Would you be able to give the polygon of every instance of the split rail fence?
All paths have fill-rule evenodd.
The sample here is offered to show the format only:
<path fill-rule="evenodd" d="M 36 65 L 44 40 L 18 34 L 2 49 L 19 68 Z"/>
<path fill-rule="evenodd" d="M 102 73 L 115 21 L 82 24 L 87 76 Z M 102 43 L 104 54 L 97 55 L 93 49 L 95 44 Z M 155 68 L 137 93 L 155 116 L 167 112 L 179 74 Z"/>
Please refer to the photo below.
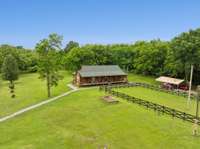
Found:
<path fill-rule="evenodd" d="M 115 88 L 119 88 L 134 87 L 139 86 L 152 89 L 170 93 L 179 95 L 180 96 L 185 96 L 185 95 L 178 93 L 178 94 L 174 92 L 170 91 L 167 91 L 163 89 L 161 89 L 155 86 L 147 84 L 141 83 L 127 83 L 129 84 L 112 85 L 108 85 L 100 86 L 100 90 L 110 94 L 116 97 L 118 97 L 126 100 L 133 103 L 137 104 L 146 108 L 151 109 L 158 112 L 162 114 L 167 114 L 173 117 L 175 117 L 189 122 L 194 123 L 195 119 L 199 120 L 198 121 L 198 125 L 200 125 L 200 117 L 197 117 L 191 114 L 174 109 L 166 106 L 155 103 L 141 99 L 128 95 L 124 93 L 123 93 L 113 90 Z M 195 98 L 195 96 L 192 97 Z"/>

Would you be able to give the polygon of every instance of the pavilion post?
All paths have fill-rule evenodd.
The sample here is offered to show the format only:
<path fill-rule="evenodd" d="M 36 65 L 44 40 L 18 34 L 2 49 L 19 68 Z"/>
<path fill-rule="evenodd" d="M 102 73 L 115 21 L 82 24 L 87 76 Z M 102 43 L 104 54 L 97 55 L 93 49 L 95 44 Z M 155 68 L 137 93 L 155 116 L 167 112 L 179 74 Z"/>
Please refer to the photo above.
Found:
<path fill-rule="evenodd" d="M 190 77 L 189 88 L 188 95 L 187 106 L 188 110 L 190 106 L 191 94 L 192 81 L 193 75 L 193 65 L 191 65 Z"/>

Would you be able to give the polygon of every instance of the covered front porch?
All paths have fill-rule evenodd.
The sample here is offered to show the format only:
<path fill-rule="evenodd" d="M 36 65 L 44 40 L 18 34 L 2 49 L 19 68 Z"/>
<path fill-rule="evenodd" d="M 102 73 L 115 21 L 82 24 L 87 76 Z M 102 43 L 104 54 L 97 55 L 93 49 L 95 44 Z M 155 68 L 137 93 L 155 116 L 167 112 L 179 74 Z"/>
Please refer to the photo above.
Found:
<path fill-rule="evenodd" d="M 127 82 L 127 78 L 124 76 L 99 76 L 97 77 L 81 77 L 80 80 L 80 84 L 81 86 L 94 85 L 99 85 L 108 84 L 121 83 L 125 83 Z"/>

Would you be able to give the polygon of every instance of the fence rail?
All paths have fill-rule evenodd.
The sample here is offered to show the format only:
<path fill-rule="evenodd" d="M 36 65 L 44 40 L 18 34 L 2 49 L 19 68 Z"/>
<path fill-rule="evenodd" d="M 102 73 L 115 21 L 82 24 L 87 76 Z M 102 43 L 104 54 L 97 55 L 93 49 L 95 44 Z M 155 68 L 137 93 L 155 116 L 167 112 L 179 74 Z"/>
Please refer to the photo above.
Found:
<path fill-rule="evenodd" d="M 138 86 L 154 90 L 163 92 L 176 95 L 184 97 L 188 97 L 188 93 L 184 91 L 176 90 L 170 90 L 164 89 L 162 88 L 157 85 L 153 85 L 145 83 L 135 82 L 130 83 L 116 84 L 107 85 L 103 85 L 105 86 L 108 86 L 113 88 L 117 88 L 132 87 L 136 87 Z M 195 94 L 191 94 L 191 99 L 196 99 L 196 95 Z"/>
<path fill-rule="evenodd" d="M 139 84 L 137 83 L 128 83 L 130 84 L 114 85 L 100 86 L 100 88 L 98 89 L 105 91 L 105 92 L 117 97 L 124 99 L 130 102 L 135 103 L 146 108 L 151 109 L 155 111 L 158 111 L 159 113 L 171 115 L 173 117 L 175 117 L 183 120 L 186 121 L 194 123 L 194 120 L 197 119 L 198 121 L 198 125 L 200 125 L 200 117 L 197 117 L 191 114 L 186 113 L 169 107 L 148 101 L 131 96 L 124 93 L 118 92 L 111 89 L 115 88 L 128 87 L 132 87 L 138 85 L 138 86 L 142 84 L 137 85 Z"/>

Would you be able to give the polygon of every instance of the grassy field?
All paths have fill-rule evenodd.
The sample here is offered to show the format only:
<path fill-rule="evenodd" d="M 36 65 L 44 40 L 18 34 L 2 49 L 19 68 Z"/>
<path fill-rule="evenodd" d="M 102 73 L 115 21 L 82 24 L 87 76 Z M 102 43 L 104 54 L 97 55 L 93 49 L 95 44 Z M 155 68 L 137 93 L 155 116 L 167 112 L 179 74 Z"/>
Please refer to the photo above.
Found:
<path fill-rule="evenodd" d="M 16 98 L 11 98 L 10 95 L 8 87 L 8 83 L 9 82 L 0 80 L 0 117 L 4 116 L 11 113 L 33 104 L 37 103 L 43 100 L 47 99 L 46 81 L 42 81 L 37 73 L 34 73 L 30 74 L 22 74 L 19 79 L 16 83 L 15 88 L 16 86 Z M 69 90 L 68 86 L 67 88 L 67 83 L 69 83 L 72 79 L 71 74 L 65 71 L 60 72 L 64 77 L 64 79 L 60 81 L 58 86 L 52 88 L 52 96 L 55 96 L 60 94 Z"/>
<path fill-rule="evenodd" d="M 145 76 L 131 73 L 129 73 L 128 77 L 128 81 L 131 82 L 138 82 L 151 84 L 156 85 L 158 85 L 158 82 L 156 82 L 154 77 L 149 76 Z"/>
<path fill-rule="evenodd" d="M 142 99 L 156 103 L 163 105 L 179 110 L 195 115 L 196 102 L 193 100 L 191 100 L 190 108 L 188 110 L 187 105 L 187 98 L 182 97 L 180 96 L 169 94 L 170 93 L 161 92 L 149 89 L 141 87 L 132 87 L 130 88 L 126 88 L 114 89 L 117 91 L 128 94 L 129 95 Z"/>
<path fill-rule="evenodd" d="M 16 83 L 15 88 L 16 86 L 16 97 L 15 99 L 11 99 L 8 87 L 8 82 L 6 81 L 2 81 L 0 77 L 0 117 L 7 115 L 30 105 L 32 105 L 41 101 L 47 99 L 47 97 L 46 82 L 39 79 L 39 75 L 36 73 L 32 73 L 30 74 L 22 74 L 19 79 Z M 58 86 L 52 88 L 52 96 L 55 96 L 60 94 L 69 90 L 70 89 L 66 85 L 72 81 L 72 77 L 70 72 L 62 71 L 61 73 L 64 77 L 64 79 L 60 81 Z M 130 81 L 150 83 L 155 84 L 155 82 L 154 78 L 141 76 L 142 75 L 131 74 L 130 73 L 128 77 L 129 81 Z"/>
<path fill-rule="evenodd" d="M 117 104 L 108 104 L 101 100 L 101 97 L 105 95 L 104 92 L 101 92 L 97 89 L 90 89 L 76 92 L 51 103 L 30 111 L 5 122 L 0 123 L 0 149 L 42 149 L 46 148 L 55 149 L 87 149 L 102 148 L 106 146 L 110 149 L 164 149 L 190 149 L 199 148 L 200 141 L 200 137 L 196 137 L 192 136 L 192 124 L 178 119 L 174 119 L 166 115 L 159 115 L 152 110 L 148 110 L 135 104 L 126 102 L 125 100 L 117 99 L 121 102 Z M 20 78 L 16 85 L 16 99 L 11 99 L 7 87 L 7 82 L 1 80 L 0 89 L 0 116 L 6 115 L 15 111 L 46 99 L 46 92 L 45 81 L 38 80 L 38 74 L 23 74 Z M 186 104 L 186 99 L 178 96 L 139 87 L 133 88 L 122 88 L 118 90 L 143 99 L 166 105 L 170 107 L 182 110 L 185 110 Z M 57 95 L 69 90 L 69 89 L 66 85 L 72 80 L 70 73 L 66 72 L 62 72 L 65 77 L 58 86 L 53 89 L 53 96 Z M 133 74 L 129 74 L 129 81 L 156 84 L 154 78 L 137 75 Z M 189 111 L 186 112 L 194 113 L 194 107 Z M 191 105 L 195 105 L 193 101 Z"/>
<path fill-rule="evenodd" d="M 91 149 L 103 147 L 105 144 L 108 148 L 115 149 L 170 149 L 194 149 L 199 148 L 200 141 L 200 137 L 194 137 L 191 135 L 192 129 L 192 123 L 184 122 L 178 119 L 172 119 L 171 117 L 164 115 L 159 116 L 153 111 L 122 100 L 117 104 L 109 104 L 104 102 L 99 98 L 105 94 L 95 89 L 76 92 L 59 100 L 17 117 L 6 122 L 0 123 L 0 149 L 42 149 L 46 148 L 55 149 Z"/>

